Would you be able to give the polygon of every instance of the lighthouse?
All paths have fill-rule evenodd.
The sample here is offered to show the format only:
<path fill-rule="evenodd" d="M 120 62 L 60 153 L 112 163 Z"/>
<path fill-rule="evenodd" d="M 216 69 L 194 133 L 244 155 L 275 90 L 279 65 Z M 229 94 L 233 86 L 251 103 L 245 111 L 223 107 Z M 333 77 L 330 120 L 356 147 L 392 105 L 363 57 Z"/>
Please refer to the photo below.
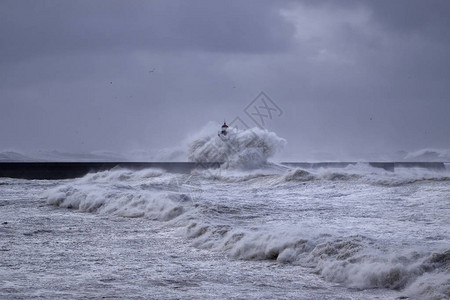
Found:
<path fill-rule="evenodd" d="M 225 136 L 227 135 L 227 132 L 228 126 L 224 120 L 224 123 L 221 128 L 221 132 L 218 134 L 221 134 Z"/>

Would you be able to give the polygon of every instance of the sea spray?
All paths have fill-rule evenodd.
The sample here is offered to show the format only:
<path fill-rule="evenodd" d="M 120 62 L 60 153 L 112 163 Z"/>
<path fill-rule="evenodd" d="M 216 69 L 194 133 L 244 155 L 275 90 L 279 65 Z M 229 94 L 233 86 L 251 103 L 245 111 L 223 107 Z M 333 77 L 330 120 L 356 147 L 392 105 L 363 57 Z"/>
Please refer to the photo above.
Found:
<path fill-rule="evenodd" d="M 241 130 L 234 128 L 230 128 L 226 136 L 214 135 L 206 135 L 196 139 L 189 145 L 188 154 L 189 160 L 195 162 L 223 162 L 223 168 L 257 168 L 265 165 L 268 158 L 273 156 L 276 152 L 284 148 L 286 140 L 277 136 L 274 132 L 270 132 L 262 129 L 256 128 Z"/>
<path fill-rule="evenodd" d="M 83 178 L 62 182 L 60 186 L 49 190 L 46 197 L 47 203 L 80 211 L 131 218 L 141 217 L 164 222 L 164 227 L 185 237 L 193 247 L 224 253 L 231 258 L 246 261 L 269 261 L 281 271 L 286 265 L 298 267 L 298 272 L 310 271 L 323 279 L 351 288 L 349 294 L 357 290 L 384 289 L 399 291 L 399 295 L 431 299 L 447 299 L 450 295 L 450 280 L 448 238 L 448 171 L 425 170 L 414 168 L 399 168 L 394 171 L 387 171 L 362 163 L 341 168 L 299 169 L 272 170 L 268 168 L 241 170 L 250 166 L 265 166 L 269 157 L 286 141 L 264 130 L 255 130 L 257 138 L 250 138 L 250 130 L 233 131 L 227 141 L 214 134 L 196 139 L 190 147 L 193 162 L 216 161 L 222 158 L 227 169 L 216 172 L 201 168 L 189 174 L 178 174 L 152 169 L 137 171 L 117 169 L 87 175 Z"/>
<path fill-rule="evenodd" d="M 43 195 L 46 199 L 48 204 L 66 208 L 75 209 L 84 212 L 93 212 L 124 217 L 143 217 L 154 220 L 167 221 L 177 218 L 189 210 L 192 205 L 192 201 L 188 195 L 177 191 L 178 182 L 174 179 L 173 174 L 167 173 L 157 169 L 150 169 L 138 171 L 132 171 L 118 168 L 113 170 L 93 173 L 46 191 Z"/>

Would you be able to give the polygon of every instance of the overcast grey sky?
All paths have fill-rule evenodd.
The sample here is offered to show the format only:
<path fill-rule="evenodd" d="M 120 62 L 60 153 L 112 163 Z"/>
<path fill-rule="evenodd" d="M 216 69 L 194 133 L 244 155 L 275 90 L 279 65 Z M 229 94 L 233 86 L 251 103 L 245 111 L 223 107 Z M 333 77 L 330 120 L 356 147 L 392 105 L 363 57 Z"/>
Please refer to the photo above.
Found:
<path fill-rule="evenodd" d="M 265 91 L 284 113 L 267 123 L 266 127 L 287 140 L 286 157 L 308 158 L 321 152 L 361 155 L 374 152 L 412 151 L 424 148 L 450 148 L 450 0 L 307 1 L 61 1 L 41 1 L 1 0 L 0 8 L 0 150 L 30 151 L 47 150 L 86 152 L 101 150 L 123 153 L 134 150 L 151 150 L 178 146 L 187 135 L 195 133 L 210 121 L 231 120 L 238 116 L 251 125 L 243 110 L 261 91 Z"/>

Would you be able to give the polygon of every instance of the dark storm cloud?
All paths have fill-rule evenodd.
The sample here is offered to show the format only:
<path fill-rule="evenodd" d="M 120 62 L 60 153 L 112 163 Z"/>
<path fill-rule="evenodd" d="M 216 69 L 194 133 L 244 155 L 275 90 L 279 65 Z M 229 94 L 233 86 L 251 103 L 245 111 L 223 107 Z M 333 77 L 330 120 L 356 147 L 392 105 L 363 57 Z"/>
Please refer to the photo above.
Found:
<path fill-rule="evenodd" d="M 411 1 L 405 0 L 392 1 L 384 0 L 379 1 L 365 1 L 365 3 L 372 11 L 374 15 L 374 19 L 380 24 L 390 31 L 396 31 L 405 34 L 415 34 L 422 35 L 423 38 L 431 38 L 448 43 L 450 42 L 450 36 L 448 32 L 450 25 L 449 10 L 450 12 L 450 2 L 445 0 L 433 0 L 427 1 L 415 0 Z"/>
<path fill-rule="evenodd" d="M 288 12 L 288 18 L 297 24 L 299 53 L 308 59 L 297 61 L 297 71 L 291 76 L 302 74 L 301 80 L 295 80 L 303 86 L 295 95 L 283 93 L 283 98 L 296 97 L 301 104 L 291 107 L 296 113 L 291 116 L 285 115 L 291 125 L 299 122 L 297 139 L 287 139 L 291 143 L 297 143 L 299 149 L 315 144 L 317 151 L 328 149 L 338 152 L 392 151 L 396 149 L 411 149 L 423 147 L 449 147 L 450 126 L 446 112 L 450 111 L 450 89 L 448 84 L 450 76 L 449 43 L 447 34 L 449 16 L 448 1 L 304 1 L 294 3 Z M 290 79 L 289 89 L 296 84 Z"/>
<path fill-rule="evenodd" d="M 339 10 L 352 10 L 360 8 L 364 8 L 368 10 L 371 20 L 375 26 L 379 27 L 387 34 L 409 35 L 413 35 L 420 39 L 431 40 L 441 43 L 450 43 L 450 36 L 448 32 L 450 25 L 449 10 L 450 12 L 450 2 L 446 0 L 431 0 L 427 1 L 417 0 L 379 0 L 375 1 L 369 0 L 345 0 L 341 1 L 327 0 L 321 1 L 301 1 L 300 3 L 306 6 L 332 9 Z M 339 24 L 343 27 L 347 24 Z"/>
<path fill-rule="evenodd" d="M 287 152 L 299 158 L 310 157 L 312 152 L 355 153 L 391 151 L 399 149 L 414 150 L 429 147 L 450 147 L 448 112 L 450 108 L 450 40 L 449 36 L 450 5 L 448 1 L 355 1 L 204 1 L 0 1 L 0 134 L 2 138 L 0 148 L 37 149 L 61 149 L 69 151 L 152 149 L 175 145 L 209 121 L 242 116 L 244 107 L 262 90 L 268 93 L 285 112 L 280 119 L 267 125 L 289 141 Z"/>
<path fill-rule="evenodd" d="M 31 58 L 35 56 L 60 54 L 65 52 L 90 51 L 128 51 L 137 49 L 178 51 L 187 49 L 226 52 L 254 52 L 258 53 L 282 50 L 288 46 L 292 27 L 279 16 L 275 6 L 267 2 L 257 1 L 229 1 L 223 2 L 205 1 L 133 1 L 129 2 L 119 1 L 47 1 L 1 1 L 0 33 L 2 37 L 1 60 L 5 62 Z"/>

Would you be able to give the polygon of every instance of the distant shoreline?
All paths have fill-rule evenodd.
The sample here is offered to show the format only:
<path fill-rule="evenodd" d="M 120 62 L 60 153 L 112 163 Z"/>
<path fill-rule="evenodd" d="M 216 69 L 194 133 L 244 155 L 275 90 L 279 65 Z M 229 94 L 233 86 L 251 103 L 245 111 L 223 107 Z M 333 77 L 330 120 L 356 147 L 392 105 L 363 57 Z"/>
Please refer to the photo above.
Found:
<path fill-rule="evenodd" d="M 68 179 L 76 178 L 84 176 L 89 173 L 110 170 L 114 168 L 124 168 L 132 170 L 140 170 L 148 168 L 159 168 L 169 172 L 188 173 L 195 169 L 220 168 L 221 162 L 207 162 L 203 163 L 199 162 L 0 162 L 0 177 L 27 179 L 41 179 L 45 180 Z M 376 168 L 381 168 L 388 171 L 393 171 L 397 168 L 421 168 L 437 170 L 445 170 L 445 162 L 360 162 Z M 352 165 L 358 164 L 359 162 L 282 162 L 280 164 L 285 166 L 310 169 L 327 168 L 343 168 Z"/>

